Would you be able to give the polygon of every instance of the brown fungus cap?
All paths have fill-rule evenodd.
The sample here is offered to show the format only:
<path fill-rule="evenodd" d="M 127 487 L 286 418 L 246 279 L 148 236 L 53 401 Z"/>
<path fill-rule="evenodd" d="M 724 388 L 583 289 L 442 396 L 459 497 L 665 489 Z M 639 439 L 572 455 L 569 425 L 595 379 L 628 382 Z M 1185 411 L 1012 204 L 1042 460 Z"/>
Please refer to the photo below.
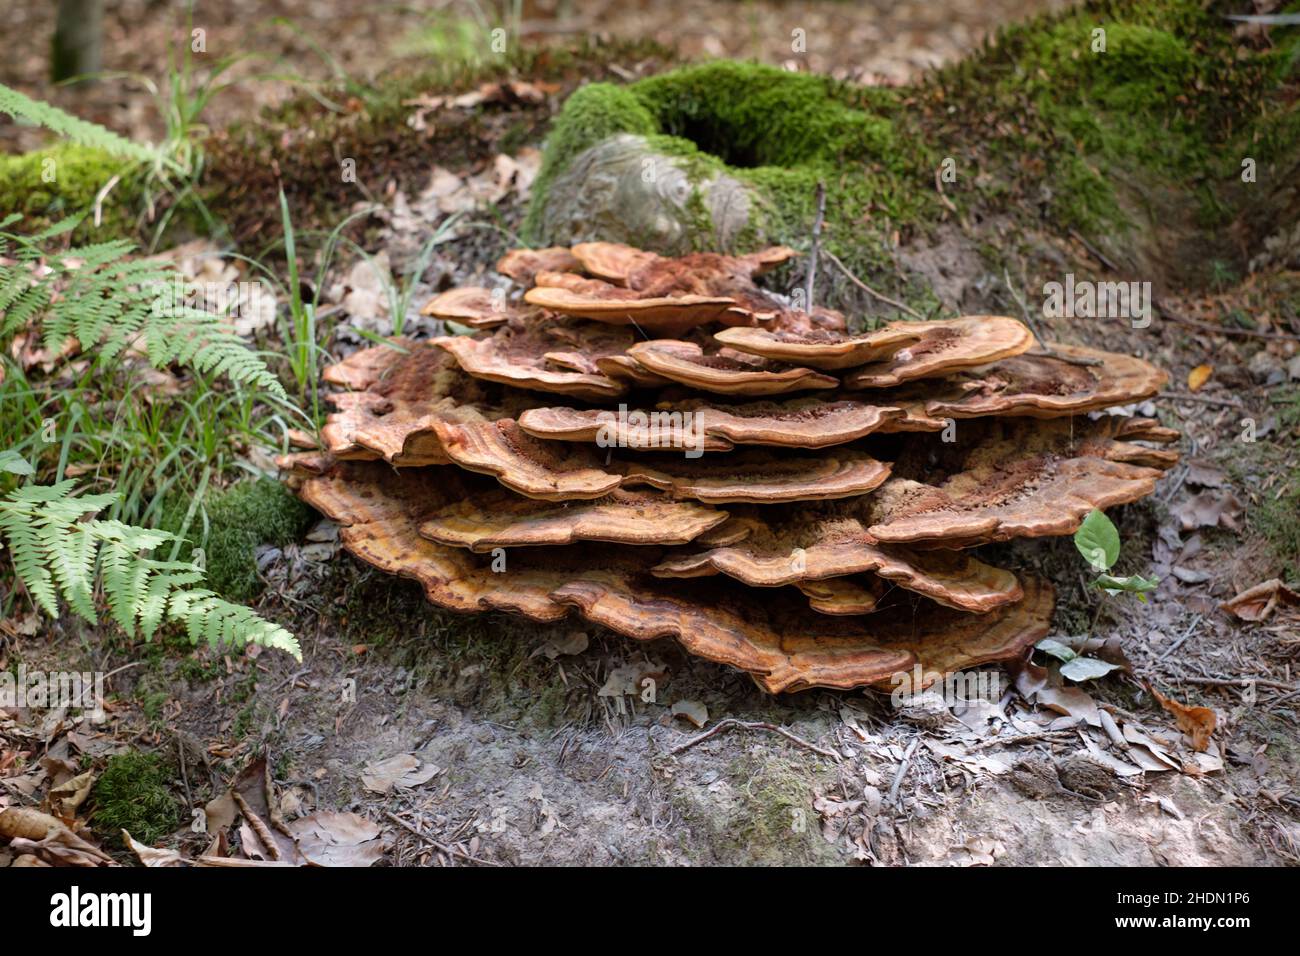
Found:
<path fill-rule="evenodd" d="M 1004 359 L 984 368 L 956 373 L 946 380 L 941 395 L 932 395 L 926 403 L 926 412 L 937 417 L 964 418 L 1003 415 L 1020 415 L 1045 418 L 1088 412 L 1144 400 L 1156 394 L 1168 381 L 1167 374 L 1137 357 L 1077 346 L 1050 345 L 1053 354 L 1027 353 Z"/>
<path fill-rule="evenodd" d="M 638 343 L 627 350 L 628 354 L 640 364 L 652 372 L 687 386 L 719 394 L 754 396 L 778 395 L 800 390 L 836 388 L 839 380 L 808 368 L 791 366 L 728 349 L 710 353 L 694 342 L 661 339 Z"/>
<path fill-rule="evenodd" d="M 917 323 L 895 323 L 874 332 L 858 335 L 851 335 L 822 328 L 807 328 L 803 329 L 742 327 L 728 328 L 714 334 L 716 340 L 734 349 L 773 360 L 798 364 L 826 370 L 842 369 L 887 359 L 901 349 L 918 343 L 922 338 L 922 332 L 914 327 Z"/>
<path fill-rule="evenodd" d="M 336 411 L 328 415 L 321 432 L 325 450 L 337 458 L 362 460 L 382 458 L 401 468 L 449 462 L 431 425 L 436 419 L 463 422 L 495 420 L 518 411 L 518 397 L 504 394 L 498 388 L 481 383 L 463 373 L 445 352 L 427 343 L 398 340 L 394 344 L 363 349 L 324 370 L 325 381 L 356 390 L 327 396 Z"/>
<path fill-rule="evenodd" d="M 582 270 L 581 264 L 566 247 L 549 247 L 540 249 L 516 249 L 506 253 L 496 264 L 496 271 L 523 285 L 531 285 L 539 272 L 578 272 Z"/>
<path fill-rule="evenodd" d="M 1178 435 L 1150 420 L 1107 417 L 1092 421 L 1084 419 L 978 419 L 957 427 L 958 440 L 947 452 L 954 460 L 938 462 L 946 477 L 936 474 L 936 463 L 918 453 L 900 457 L 894 477 L 874 494 L 868 532 L 880 542 L 951 548 L 1016 538 L 1072 534 L 1089 511 L 1132 502 L 1151 494 L 1163 471 L 1177 462 L 1177 452 L 1133 444 L 1137 441 L 1169 442 Z"/>
<path fill-rule="evenodd" d="M 865 619 L 836 618 L 811 612 L 799 599 L 779 593 L 758 607 L 743 587 L 691 586 L 689 582 L 661 582 L 644 575 L 642 549 L 590 545 L 585 548 L 531 548 L 512 555 L 504 571 L 493 571 L 490 558 L 422 539 L 417 530 L 431 512 L 472 491 L 446 469 L 395 471 L 379 463 L 336 462 L 323 473 L 303 479 L 299 490 L 305 500 L 341 525 L 340 540 L 349 552 L 382 570 L 420 581 L 432 603 L 458 611 L 504 610 L 545 622 L 559 621 L 571 607 L 591 621 L 641 641 L 672 635 L 692 654 L 749 672 L 758 684 L 773 693 L 815 687 L 850 688 L 873 684 L 887 688 L 914 669 L 947 672 L 982 663 L 1018 659 L 1045 633 L 1051 609 L 1051 590 L 1033 579 L 1026 582 L 1025 600 L 987 615 L 959 615 L 938 606 L 899 603 Z"/>
<path fill-rule="evenodd" d="M 904 347 L 885 360 L 862 366 L 845 378 L 845 385 L 852 388 L 879 388 L 895 386 L 911 380 L 933 378 L 957 370 L 976 367 L 1023 353 L 1033 347 L 1034 339 L 1029 328 L 1016 319 L 996 316 L 969 316 L 955 319 L 900 324 L 921 333 L 921 338 L 914 346 Z"/>
<path fill-rule="evenodd" d="M 728 520 L 728 513 L 691 501 L 677 501 L 656 492 L 617 490 L 602 498 L 575 502 L 555 502 L 526 498 L 503 489 L 474 496 L 435 511 L 420 527 L 420 534 L 436 542 L 481 552 L 503 547 L 568 545 L 582 540 L 634 545 L 683 545 Z"/>
<path fill-rule="evenodd" d="M 594 356 L 622 353 L 631 342 L 631 336 L 599 326 L 574 326 L 559 324 L 517 324 L 512 322 L 483 337 L 465 336 L 445 336 L 431 341 L 449 353 L 465 372 L 474 377 L 533 390 L 568 395 L 587 400 L 598 400 L 621 396 L 628 386 L 594 369 L 574 370 L 573 366 L 585 364 L 575 357 L 582 356 L 594 362 Z M 554 352 L 563 357 L 558 364 L 548 358 Z M 561 328 L 569 335 L 556 335 Z"/>
<path fill-rule="evenodd" d="M 519 418 L 520 427 L 536 437 L 562 441 L 597 442 L 635 449 L 681 449 L 726 450 L 737 444 L 801 448 L 821 448 L 846 443 L 887 428 L 888 424 L 905 418 L 903 408 L 871 405 L 853 400 L 829 401 L 806 397 L 780 401 L 757 401 L 731 405 L 698 399 L 662 404 L 654 408 L 620 411 L 555 407 L 528 409 Z"/>
<path fill-rule="evenodd" d="M 504 296 L 482 287 L 460 287 L 445 291 L 436 296 L 422 307 L 419 314 L 457 323 L 478 329 L 492 328 L 504 324 L 512 317 L 525 318 L 539 314 L 539 310 L 514 306 L 506 302 Z"/>
<path fill-rule="evenodd" d="M 760 449 L 706 455 L 697 459 L 670 454 L 619 459 L 594 447 L 538 439 L 528 434 L 513 419 L 466 425 L 439 423 L 434 427 L 450 460 L 465 469 L 493 475 L 506 487 L 528 497 L 557 501 L 599 498 L 620 487 L 649 486 L 677 497 L 712 503 L 770 503 L 841 498 L 864 494 L 878 487 L 889 476 L 889 466 L 858 450 L 844 450 L 816 455 L 779 454 Z"/>

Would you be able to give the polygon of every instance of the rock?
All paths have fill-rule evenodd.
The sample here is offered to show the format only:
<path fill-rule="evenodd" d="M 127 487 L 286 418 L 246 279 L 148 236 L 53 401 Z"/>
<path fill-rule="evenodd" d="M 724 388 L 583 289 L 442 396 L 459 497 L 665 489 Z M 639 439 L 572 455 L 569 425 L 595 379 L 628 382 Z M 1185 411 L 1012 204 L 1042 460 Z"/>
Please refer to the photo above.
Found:
<path fill-rule="evenodd" d="M 657 151 L 646 137 L 632 134 L 617 134 L 580 153 L 550 185 L 541 218 L 542 229 L 550 242 L 565 245 L 594 240 L 616 241 L 675 255 L 703 247 L 733 249 L 741 232 L 749 225 L 753 199 L 750 188 L 723 172 Z"/>

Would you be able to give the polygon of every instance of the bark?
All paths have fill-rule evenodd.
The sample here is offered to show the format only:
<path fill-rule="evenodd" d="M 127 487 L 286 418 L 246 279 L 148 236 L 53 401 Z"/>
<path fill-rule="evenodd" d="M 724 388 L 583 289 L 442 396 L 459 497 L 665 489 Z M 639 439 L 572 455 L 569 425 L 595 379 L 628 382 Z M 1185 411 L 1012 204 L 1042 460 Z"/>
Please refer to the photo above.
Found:
<path fill-rule="evenodd" d="M 101 52 L 103 0 L 58 0 L 58 15 L 52 47 L 52 79 L 57 82 L 97 73 L 101 68 Z"/>

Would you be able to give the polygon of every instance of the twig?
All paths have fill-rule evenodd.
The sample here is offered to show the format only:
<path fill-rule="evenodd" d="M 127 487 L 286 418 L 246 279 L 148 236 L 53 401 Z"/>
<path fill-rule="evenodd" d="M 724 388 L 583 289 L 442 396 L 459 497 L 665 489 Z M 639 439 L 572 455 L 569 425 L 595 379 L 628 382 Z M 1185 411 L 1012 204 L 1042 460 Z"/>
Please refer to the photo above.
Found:
<path fill-rule="evenodd" d="M 1063 735 L 1068 735 L 1072 732 L 1068 729 L 1059 729 L 1057 730 L 1047 730 L 1008 737 L 996 737 L 969 745 L 967 749 L 972 752 L 1001 744 L 1017 744 L 1032 741 L 1054 739 Z"/>
<path fill-rule="evenodd" d="M 1161 662 L 1182 646 L 1202 619 L 1202 614 L 1198 613 L 1184 632 L 1172 645 L 1156 658 L 1156 662 Z"/>
<path fill-rule="evenodd" d="M 273 860 L 278 861 L 282 859 L 278 844 L 262 819 L 254 813 L 243 796 L 236 790 L 231 789 L 230 793 L 237 806 L 264 847 Z"/>
<path fill-rule="evenodd" d="M 103 680 L 105 683 L 114 676 L 125 671 L 141 665 L 144 661 L 135 661 L 127 664 L 123 665 L 104 675 Z"/>
<path fill-rule="evenodd" d="M 1168 678 L 1170 682 L 1209 686 L 1229 687 L 1244 689 L 1243 684 L 1249 684 L 1289 692 L 1300 692 L 1300 688 L 1294 685 L 1276 681 L 1244 675 L 1238 678 L 1227 679 L 1202 677 L 1174 676 Z"/>
<path fill-rule="evenodd" d="M 727 718 L 718 722 L 714 727 L 666 753 L 665 757 L 675 756 L 688 750 L 720 733 L 734 729 L 751 730 L 760 730 L 775 733 L 804 748 L 836 761 L 841 759 L 839 754 L 816 745 L 779 726 L 766 722 L 748 722 L 733 718 Z"/>
<path fill-rule="evenodd" d="M 922 315 L 907 305 L 882 294 L 873 289 L 852 273 L 836 255 L 829 250 L 823 250 L 822 254 L 838 267 L 843 274 L 853 283 L 862 290 L 875 298 L 911 315 L 918 320 L 925 319 Z"/>
<path fill-rule="evenodd" d="M 815 282 L 821 235 L 824 219 L 826 194 L 824 182 L 819 181 L 817 185 L 816 196 L 817 211 L 813 227 L 806 288 L 806 302 L 805 311 L 811 315 L 814 307 L 814 300 Z"/>
<path fill-rule="evenodd" d="M 385 810 L 384 815 L 395 823 L 441 852 L 450 856 L 454 856 L 477 864 L 494 867 L 498 867 L 502 864 L 473 856 L 454 847 L 437 840 L 392 812 Z"/>
<path fill-rule="evenodd" d="M 914 738 L 908 747 L 892 782 L 888 796 L 888 805 L 898 807 L 898 797 L 903 779 L 910 766 L 915 751 L 920 742 L 920 736 Z"/>
<path fill-rule="evenodd" d="M 944 191 L 942 184 L 942 167 L 936 167 L 934 180 L 936 189 L 939 197 L 944 206 L 955 215 L 960 216 L 959 210 Z"/>
<path fill-rule="evenodd" d="M 1072 227 L 1069 231 L 1069 235 L 1081 244 L 1085 249 L 1088 252 L 1110 271 L 1115 272 L 1120 271 L 1117 265 L 1108 257 L 1074 229 Z"/>
<path fill-rule="evenodd" d="M 186 804 L 188 809 L 193 809 L 194 803 L 188 777 L 184 750 L 185 748 L 184 743 L 181 738 L 179 732 L 173 730 L 173 738 L 176 744 L 177 749 L 179 766 L 186 796 Z"/>
<path fill-rule="evenodd" d="M 1236 408 L 1245 410 L 1245 406 L 1235 399 L 1227 399 L 1185 392 L 1164 392 L 1162 397 L 1178 401 L 1190 401 Z"/>
<path fill-rule="evenodd" d="M 1165 317 L 1179 324 L 1217 334 L 1228 336 L 1239 336 L 1281 341 L 1291 341 L 1300 342 L 1300 335 L 1280 332 L 1271 332 L 1252 329 L 1229 327 L 1198 321 L 1186 316 L 1169 306 L 1166 300 L 1157 298 L 1153 302 Z"/>

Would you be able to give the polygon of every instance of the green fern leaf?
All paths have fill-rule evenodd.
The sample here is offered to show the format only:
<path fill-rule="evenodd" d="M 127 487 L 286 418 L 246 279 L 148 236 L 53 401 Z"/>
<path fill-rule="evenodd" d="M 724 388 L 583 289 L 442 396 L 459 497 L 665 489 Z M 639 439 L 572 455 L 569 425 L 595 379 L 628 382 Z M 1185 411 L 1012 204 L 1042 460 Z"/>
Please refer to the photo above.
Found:
<path fill-rule="evenodd" d="M 41 125 L 78 144 L 102 149 L 120 157 L 151 163 L 158 161 L 162 156 L 157 150 L 131 141 L 100 125 L 80 119 L 50 104 L 34 100 L 0 83 L 0 112 Z"/>

